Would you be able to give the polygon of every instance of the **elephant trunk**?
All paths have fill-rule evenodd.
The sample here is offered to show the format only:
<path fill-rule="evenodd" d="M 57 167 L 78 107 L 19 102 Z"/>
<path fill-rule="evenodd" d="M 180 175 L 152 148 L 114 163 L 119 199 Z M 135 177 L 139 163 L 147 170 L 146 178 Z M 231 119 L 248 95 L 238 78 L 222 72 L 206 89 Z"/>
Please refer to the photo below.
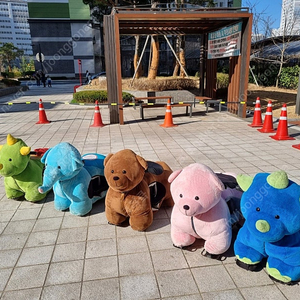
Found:
<path fill-rule="evenodd" d="M 51 189 L 56 182 L 60 180 L 61 176 L 60 172 L 58 172 L 56 168 L 51 168 L 47 167 L 45 170 L 43 177 L 43 185 L 38 187 L 38 191 L 41 193 L 45 193 Z"/>

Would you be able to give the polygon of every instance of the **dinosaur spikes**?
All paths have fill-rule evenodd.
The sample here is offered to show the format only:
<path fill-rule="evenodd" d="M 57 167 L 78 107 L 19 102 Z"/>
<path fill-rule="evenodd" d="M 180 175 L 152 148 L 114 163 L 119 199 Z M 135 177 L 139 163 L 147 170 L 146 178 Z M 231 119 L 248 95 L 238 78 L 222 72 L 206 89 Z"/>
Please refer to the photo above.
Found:
<path fill-rule="evenodd" d="M 10 145 L 10 146 L 15 144 L 15 142 L 16 144 L 18 140 L 15 138 L 10 134 L 8 134 L 7 137 L 7 144 Z"/>
<path fill-rule="evenodd" d="M 249 176 L 241 174 L 236 177 L 236 179 L 240 187 L 243 191 L 247 191 L 251 185 L 253 181 L 253 178 Z"/>
<path fill-rule="evenodd" d="M 25 146 L 21 148 L 20 151 L 21 155 L 25 156 L 29 154 L 31 150 L 31 148 L 29 147 L 25 147 Z"/>
<path fill-rule="evenodd" d="M 267 178 L 267 181 L 269 185 L 277 189 L 283 189 L 287 187 L 289 183 L 289 180 L 287 175 L 286 172 L 282 171 L 272 172 Z"/>

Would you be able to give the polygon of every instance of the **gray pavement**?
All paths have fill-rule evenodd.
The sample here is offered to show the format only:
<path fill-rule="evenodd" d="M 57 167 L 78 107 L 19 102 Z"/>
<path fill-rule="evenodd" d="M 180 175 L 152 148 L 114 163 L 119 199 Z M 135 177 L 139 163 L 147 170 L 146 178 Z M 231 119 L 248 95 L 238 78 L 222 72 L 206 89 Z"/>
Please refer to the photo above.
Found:
<path fill-rule="evenodd" d="M 0 182 L 0 299 L 56 299 L 120 299 L 125 300 L 142 299 L 252 299 L 300 299 L 300 285 L 288 286 L 273 282 L 264 270 L 257 272 L 248 272 L 236 266 L 232 248 L 226 254 L 227 258 L 222 262 L 202 257 L 200 242 L 187 251 L 174 248 L 170 237 L 170 219 L 171 209 L 162 209 L 155 214 L 153 224 L 144 232 L 137 232 L 128 227 L 117 227 L 107 224 L 103 202 L 96 202 L 91 213 L 84 217 L 78 217 L 66 212 L 55 211 L 51 192 L 43 202 L 35 203 L 6 199 L 3 178 Z M 300 151 L 291 146 L 300 143 L 298 130 L 291 128 L 291 135 L 295 136 L 297 140 L 277 141 L 249 126 L 249 120 L 242 120 L 226 112 L 219 113 L 212 109 L 206 114 L 204 105 L 196 105 L 192 119 L 184 115 L 184 108 L 172 108 L 173 121 L 179 127 L 163 128 L 158 125 L 164 122 L 164 109 L 145 109 L 145 121 L 140 120 L 139 110 L 132 107 L 124 108 L 125 125 L 109 124 L 109 112 L 107 107 L 101 107 L 101 117 L 105 126 L 101 128 L 90 127 L 94 118 L 94 107 L 64 104 L 72 99 L 73 84 L 54 84 L 52 88 L 33 87 L 19 97 L 10 96 L 0 98 L 0 144 L 4 144 L 8 133 L 23 140 L 33 148 L 51 147 L 63 141 L 72 143 L 81 153 L 96 152 L 106 155 L 128 147 L 148 160 L 163 160 L 175 170 L 196 162 L 207 164 L 214 170 L 254 175 L 259 172 L 270 172 L 280 169 L 286 170 L 290 179 L 300 184 Z M 50 124 L 38 124 L 38 104 L 16 104 L 29 101 L 36 102 L 41 98 L 44 102 L 46 114 Z M 2 104 L 11 101 L 16 103 L 10 106 Z"/>

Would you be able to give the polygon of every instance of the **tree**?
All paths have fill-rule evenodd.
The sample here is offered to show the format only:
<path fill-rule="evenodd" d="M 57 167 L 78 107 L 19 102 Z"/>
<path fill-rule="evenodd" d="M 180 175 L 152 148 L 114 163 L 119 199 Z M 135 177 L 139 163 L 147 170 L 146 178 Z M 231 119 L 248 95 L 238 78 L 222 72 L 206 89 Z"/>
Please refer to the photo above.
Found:
<path fill-rule="evenodd" d="M 8 67 L 8 71 L 11 72 L 13 65 L 15 59 L 19 58 L 24 55 L 24 50 L 18 49 L 20 48 L 15 47 L 13 43 L 4 43 L 3 46 L 0 47 L 0 59 L 2 63 L 4 66 Z"/>

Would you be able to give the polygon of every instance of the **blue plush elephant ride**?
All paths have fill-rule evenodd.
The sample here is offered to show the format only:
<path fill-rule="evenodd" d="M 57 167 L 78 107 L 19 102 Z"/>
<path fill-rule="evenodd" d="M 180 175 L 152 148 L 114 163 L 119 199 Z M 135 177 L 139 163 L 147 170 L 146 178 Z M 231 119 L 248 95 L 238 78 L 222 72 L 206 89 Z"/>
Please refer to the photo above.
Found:
<path fill-rule="evenodd" d="M 276 281 L 287 284 L 294 284 L 300 280 L 300 186 L 294 182 L 288 179 L 287 174 L 283 171 L 279 171 L 271 174 L 259 173 L 253 178 L 243 175 L 237 176 L 237 182 L 244 191 L 241 201 L 241 210 L 245 218 L 245 222 L 243 226 L 240 230 L 234 245 L 237 265 L 251 271 L 255 271 L 262 266 L 261 262 L 266 260 L 266 269 L 270 277 Z"/>
<path fill-rule="evenodd" d="M 45 169 L 43 177 L 43 184 L 38 189 L 40 193 L 44 193 L 53 187 L 54 197 L 54 205 L 55 209 L 63 211 L 69 209 L 71 214 L 82 216 L 90 212 L 92 208 L 93 203 L 100 199 L 104 199 L 108 188 L 104 175 L 104 163 L 105 156 L 95 153 L 86 154 L 81 156 L 78 150 L 72 145 L 66 142 L 58 144 L 54 147 L 47 150 L 41 160 L 45 165 Z"/>

